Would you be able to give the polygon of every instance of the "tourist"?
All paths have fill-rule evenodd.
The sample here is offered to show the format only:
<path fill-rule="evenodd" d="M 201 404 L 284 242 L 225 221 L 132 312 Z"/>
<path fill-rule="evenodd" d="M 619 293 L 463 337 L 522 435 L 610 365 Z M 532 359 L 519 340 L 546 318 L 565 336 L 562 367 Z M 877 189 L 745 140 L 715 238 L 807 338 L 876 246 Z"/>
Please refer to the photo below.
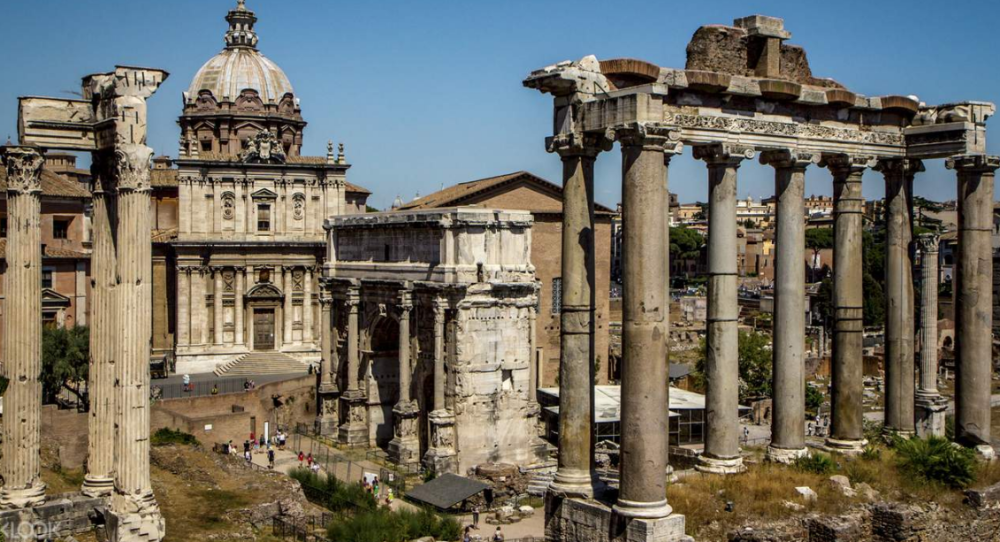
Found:
<path fill-rule="evenodd" d="M 211 395 L 218 395 L 219 393 L 218 385 L 215 383 L 213 383 L 213 386 L 211 390 Z"/>
<path fill-rule="evenodd" d="M 386 505 L 391 508 L 392 503 L 394 499 L 394 493 L 392 487 L 388 488 L 386 500 Z"/>
<path fill-rule="evenodd" d="M 244 458 L 248 464 L 252 464 L 252 452 L 248 449 L 244 454 Z"/>
<path fill-rule="evenodd" d="M 473 528 L 478 529 L 480 513 L 480 509 L 479 505 L 475 505 L 472 511 L 472 524 Z"/>
<path fill-rule="evenodd" d="M 264 448 L 266 444 L 266 439 L 264 435 L 261 435 L 259 440 L 261 449 L 262 448 Z"/>
<path fill-rule="evenodd" d="M 314 461 L 311 451 L 307 456 L 306 459 L 307 464 L 310 468 L 311 467 Z"/>
<path fill-rule="evenodd" d="M 505 539 L 500 526 L 497 526 L 495 532 L 493 536 L 493 542 L 503 542 Z"/>
<path fill-rule="evenodd" d="M 471 533 L 472 526 L 466 526 L 464 532 L 462 542 L 472 542 Z"/>
<path fill-rule="evenodd" d="M 378 477 L 379 476 L 374 476 L 372 484 L 374 493 L 377 497 L 380 493 L 380 483 Z"/>
<path fill-rule="evenodd" d="M 320 466 L 318 462 L 316 462 L 312 464 L 310 468 L 311 470 L 314 474 L 318 474 L 320 470 Z"/>
<path fill-rule="evenodd" d="M 301 450 L 298 454 L 298 460 L 300 464 L 300 468 L 305 458 L 305 456 L 304 454 Z"/>

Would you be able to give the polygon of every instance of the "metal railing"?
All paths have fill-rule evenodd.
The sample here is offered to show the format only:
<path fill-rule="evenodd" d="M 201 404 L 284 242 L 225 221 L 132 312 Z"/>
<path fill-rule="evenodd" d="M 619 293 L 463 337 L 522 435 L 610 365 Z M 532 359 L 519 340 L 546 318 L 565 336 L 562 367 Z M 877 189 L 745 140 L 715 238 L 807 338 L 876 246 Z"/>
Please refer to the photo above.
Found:
<path fill-rule="evenodd" d="M 243 378 L 227 378 L 215 380 L 192 382 L 186 386 L 182 383 L 157 384 L 153 382 L 151 395 L 158 399 L 174 399 L 216 395 L 234 394 L 247 392 L 244 386 L 248 379 Z"/>
<path fill-rule="evenodd" d="M 352 483 L 362 480 L 365 473 L 371 473 L 373 469 L 349 458 L 326 444 L 313 440 L 320 437 L 314 434 L 306 424 L 299 424 L 292 435 L 287 447 L 294 451 L 312 455 L 314 463 L 318 463 L 324 472 L 332 474 L 338 479 Z M 377 475 L 383 488 L 393 488 L 395 496 L 401 497 L 408 487 L 404 474 L 395 469 L 380 465 L 376 465 L 378 469 Z M 371 464 L 375 462 L 368 459 Z M 370 456 L 366 453 L 366 459 Z"/>
<path fill-rule="evenodd" d="M 331 542 L 329 538 L 317 532 L 325 528 L 326 523 L 320 523 L 317 529 L 317 523 L 316 516 L 311 516 L 307 519 L 301 519 L 297 520 L 280 516 L 272 516 L 272 534 L 277 537 L 283 540 L 293 540 L 303 542 L 315 541 L 316 542 Z"/>

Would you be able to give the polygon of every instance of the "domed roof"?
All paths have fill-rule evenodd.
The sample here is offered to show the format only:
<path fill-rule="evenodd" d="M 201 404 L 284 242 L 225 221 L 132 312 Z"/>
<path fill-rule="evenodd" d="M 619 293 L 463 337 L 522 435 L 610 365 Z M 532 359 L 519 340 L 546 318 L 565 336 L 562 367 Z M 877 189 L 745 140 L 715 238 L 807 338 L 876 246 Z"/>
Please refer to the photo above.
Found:
<path fill-rule="evenodd" d="M 206 62 L 194 77 L 188 91 L 188 99 L 195 100 L 202 90 L 210 91 L 216 100 L 235 101 L 244 90 L 250 89 L 256 91 L 264 103 L 278 102 L 287 94 L 294 94 L 294 89 L 283 70 L 256 49 L 258 39 L 253 27 L 257 20 L 254 12 L 247 9 L 243 0 L 238 0 L 238 6 L 229 12 L 226 19 L 230 26 L 225 36 L 226 48 L 221 52 Z"/>

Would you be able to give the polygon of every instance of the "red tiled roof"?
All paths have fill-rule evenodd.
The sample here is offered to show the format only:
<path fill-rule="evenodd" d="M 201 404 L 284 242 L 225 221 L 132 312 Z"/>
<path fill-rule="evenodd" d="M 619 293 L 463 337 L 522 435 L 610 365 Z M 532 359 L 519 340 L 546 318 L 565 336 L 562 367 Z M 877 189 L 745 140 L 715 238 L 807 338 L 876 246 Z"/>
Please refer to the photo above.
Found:
<path fill-rule="evenodd" d="M 91 196 L 89 191 L 86 186 L 81 183 L 70 180 L 47 169 L 42 169 L 41 182 L 43 195 L 57 197 L 89 199 Z M 5 196 L 7 185 L 6 172 L 0 167 L 0 193 Z"/>
<path fill-rule="evenodd" d="M 552 192 L 555 197 L 561 200 L 562 196 L 562 187 L 526 171 L 521 171 L 473 181 L 459 183 L 400 206 L 399 210 L 418 210 L 457 206 L 476 197 L 506 185 L 521 181 L 525 181 L 539 186 L 545 190 Z M 612 210 L 602 205 L 595 203 L 595 211 L 599 214 L 615 214 Z"/>

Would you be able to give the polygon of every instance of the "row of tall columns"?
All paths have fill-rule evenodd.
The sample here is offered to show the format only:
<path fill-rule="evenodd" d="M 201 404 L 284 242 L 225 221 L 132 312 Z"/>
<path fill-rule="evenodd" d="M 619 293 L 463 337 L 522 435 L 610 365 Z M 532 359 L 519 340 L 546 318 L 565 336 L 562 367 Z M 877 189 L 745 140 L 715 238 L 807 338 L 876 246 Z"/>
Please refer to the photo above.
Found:
<path fill-rule="evenodd" d="M 983 455 L 992 457 L 990 424 L 991 420 L 992 346 L 992 254 L 993 196 L 995 172 L 1000 166 L 1000 156 L 967 155 L 948 159 L 947 168 L 957 171 L 958 239 L 958 254 L 954 276 L 954 288 L 956 303 L 956 332 L 955 439 L 964 445 L 977 447 Z"/>
<path fill-rule="evenodd" d="M 705 420 L 708 428 L 704 452 L 699 458 L 698 471 L 723 474 L 745 471 L 739 449 L 739 438 L 738 297 L 737 234 L 736 211 L 737 189 L 737 171 L 742 161 L 755 156 L 752 148 L 720 145 L 694 147 L 694 157 L 707 162 L 709 174 L 708 290 L 706 375 L 707 387 Z"/>
<path fill-rule="evenodd" d="M 4 413 L 1 471 L 4 484 L 0 493 L 0 506 L 7 508 L 21 508 L 41 504 L 45 499 L 45 486 L 40 477 L 40 440 L 42 389 L 40 378 L 42 365 L 41 276 L 41 233 L 40 208 L 42 155 L 32 147 L 3 147 L 0 151 L 7 173 L 7 196 L 8 230 L 4 290 L 7 294 L 5 306 L 2 374 L 9 382 L 3 399 Z"/>

